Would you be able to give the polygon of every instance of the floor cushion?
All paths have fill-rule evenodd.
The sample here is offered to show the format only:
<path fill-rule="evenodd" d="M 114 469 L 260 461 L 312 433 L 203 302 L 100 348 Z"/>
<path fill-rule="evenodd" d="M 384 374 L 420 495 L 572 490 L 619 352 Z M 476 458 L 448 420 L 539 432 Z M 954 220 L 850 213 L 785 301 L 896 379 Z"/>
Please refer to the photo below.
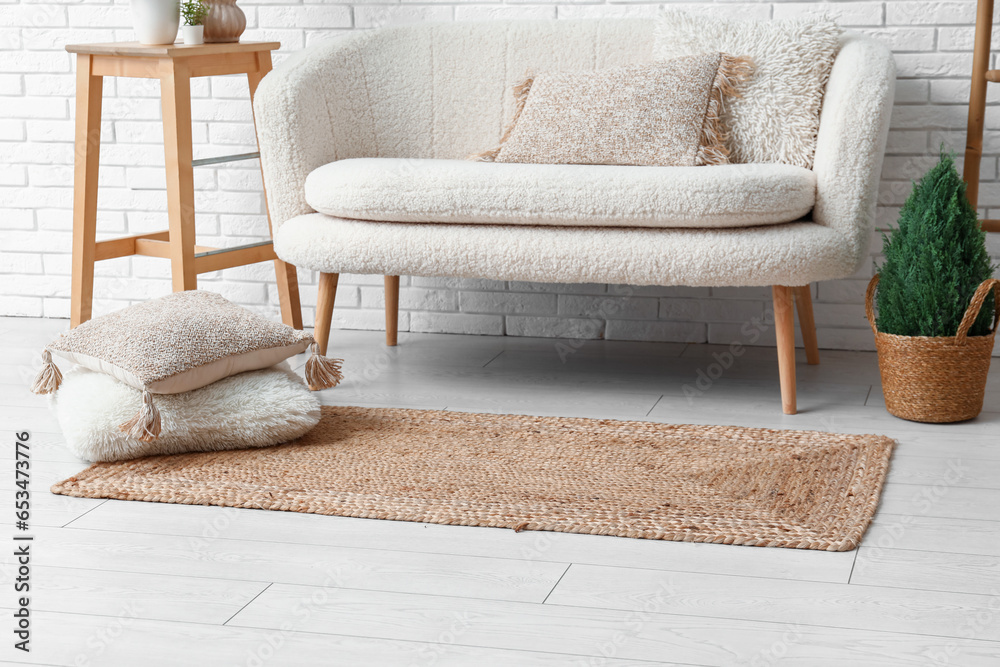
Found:
<path fill-rule="evenodd" d="M 61 374 L 51 357 L 53 353 L 81 366 L 107 374 L 143 393 L 140 411 L 120 426 L 133 436 L 145 440 L 154 440 L 162 432 L 162 422 L 152 396 L 191 391 L 237 373 L 270 367 L 310 348 L 313 352 L 306 364 L 306 377 L 311 388 L 318 390 L 334 386 L 341 380 L 340 361 L 321 356 L 312 335 L 281 323 L 272 322 L 212 292 L 189 289 L 133 305 L 85 322 L 54 340 L 43 351 L 43 366 L 31 388 L 34 393 L 47 394 L 59 390 Z"/>
<path fill-rule="evenodd" d="M 119 429 L 119 424 L 133 415 L 142 403 L 142 392 L 106 374 L 79 367 L 67 372 L 59 389 L 50 399 L 69 449 L 77 456 L 90 461 L 118 461 L 156 454 L 172 454 L 196 451 L 213 451 L 271 446 L 300 437 L 318 423 L 320 416 L 320 402 L 299 377 L 283 365 L 237 374 L 192 391 L 160 396 L 157 401 L 164 428 L 159 438 L 150 442 L 131 437 Z"/>
<path fill-rule="evenodd" d="M 732 228 L 775 224 L 797 220 L 813 209 L 817 179 L 811 170 L 784 164 L 751 164 L 687 167 L 529 164 L 510 164 L 454 160 L 378 158 L 355 158 L 331 162 L 312 171 L 305 182 L 305 196 L 310 207 L 329 216 L 370 221 L 526 225 L 665 228 Z"/>

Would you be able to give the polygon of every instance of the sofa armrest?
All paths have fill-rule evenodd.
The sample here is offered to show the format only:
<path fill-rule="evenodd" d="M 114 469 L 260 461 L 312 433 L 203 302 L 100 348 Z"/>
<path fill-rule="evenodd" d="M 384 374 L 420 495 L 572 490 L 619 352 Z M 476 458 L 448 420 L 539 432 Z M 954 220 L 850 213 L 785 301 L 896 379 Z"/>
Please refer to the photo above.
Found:
<path fill-rule="evenodd" d="M 272 228 L 276 230 L 285 221 L 299 215 L 314 212 L 304 198 L 303 183 L 312 170 L 337 159 L 375 153 L 365 139 L 371 112 L 355 105 L 363 105 L 365 83 L 359 50 L 367 35 L 363 33 L 323 43 L 296 53 L 266 75 L 259 85 L 254 98 L 254 110 L 262 170 Z"/>
<path fill-rule="evenodd" d="M 817 178 L 817 197 L 813 215 L 814 222 L 834 229 L 844 236 L 856 271 L 868 255 L 871 232 L 873 228 L 879 183 L 894 97 L 895 77 L 895 64 L 890 50 L 878 41 L 857 33 L 845 33 L 827 85 L 821 115 L 813 169 Z"/>

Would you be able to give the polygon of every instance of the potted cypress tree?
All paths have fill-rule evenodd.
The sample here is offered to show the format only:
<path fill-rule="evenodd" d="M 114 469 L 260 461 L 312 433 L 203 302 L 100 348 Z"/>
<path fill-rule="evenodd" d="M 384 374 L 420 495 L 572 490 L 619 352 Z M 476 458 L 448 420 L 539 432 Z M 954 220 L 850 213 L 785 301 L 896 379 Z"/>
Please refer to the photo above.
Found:
<path fill-rule="evenodd" d="M 874 332 L 887 411 L 899 417 L 919 422 L 953 422 L 974 418 L 981 411 L 1000 308 L 1000 281 L 992 278 L 993 270 L 975 210 L 967 200 L 965 183 L 961 180 L 951 156 L 942 152 L 940 160 L 913 188 L 899 215 L 898 228 L 889 235 L 883 234 L 885 261 L 869 284 L 866 299 L 866 313 Z M 877 301 L 878 311 L 876 318 L 873 301 Z"/>

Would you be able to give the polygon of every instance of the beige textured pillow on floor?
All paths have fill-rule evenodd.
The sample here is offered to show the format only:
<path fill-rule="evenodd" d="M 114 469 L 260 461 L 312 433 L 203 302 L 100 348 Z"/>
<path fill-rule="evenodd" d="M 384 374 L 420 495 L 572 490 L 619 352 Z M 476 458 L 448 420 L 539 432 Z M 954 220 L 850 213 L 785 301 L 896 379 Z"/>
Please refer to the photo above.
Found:
<path fill-rule="evenodd" d="M 43 352 L 43 367 L 31 390 L 45 395 L 58 389 L 62 376 L 50 358 L 52 353 L 84 367 L 106 374 L 143 392 L 143 406 L 133 420 L 122 425 L 122 429 L 138 440 L 151 441 L 160 434 L 160 419 L 151 394 L 174 394 L 193 390 L 238 373 L 270 367 L 313 346 L 313 354 L 306 364 L 307 381 L 312 389 L 321 389 L 336 385 L 340 379 L 340 362 L 317 355 L 312 335 L 279 323 L 271 322 L 209 291 L 186 291 L 147 301 L 83 323 L 49 345 Z"/>
<path fill-rule="evenodd" d="M 517 106 L 513 120 L 496 149 L 473 157 L 486 161 L 522 163 L 643 165 L 650 166 L 692 166 L 727 163 L 726 132 L 720 120 L 724 98 L 738 94 L 735 87 L 752 73 L 752 65 L 747 59 L 716 52 L 689 56 L 662 63 L 636 65 L 592 71 L 544 73 L 530 78 L 514 89 Z"/>
<path fill-rule="evenodd" d="M 811 169 L 816 144 L 823 93 L 839 47 L 841 29 L 829 18 L 773 21 L 744 21 L 720 19 L 713 16 L 692 14 L 679 10 L 667 9 L 662 13 L 655 30 L 654 58 L 673 59 L 681 56 L 715 50 L 748 55 L 756 63 L 755 75 L 741 88 L 742 96 L 726 104 L 723 120 L 730 133 L 727 145 L 732 163 L 784 163 Z"/>

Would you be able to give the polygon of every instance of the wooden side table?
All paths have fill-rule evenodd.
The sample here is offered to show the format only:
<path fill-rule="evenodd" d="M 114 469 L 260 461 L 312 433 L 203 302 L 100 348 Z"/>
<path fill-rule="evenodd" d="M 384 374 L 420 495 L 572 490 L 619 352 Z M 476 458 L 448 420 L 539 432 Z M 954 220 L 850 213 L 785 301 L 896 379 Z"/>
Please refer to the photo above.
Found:
<path fill-rule="evenodd" d="M 135 42 L 67 45 L 66 50 L 77 55 L 77 83 L 72 270 L 71 327 L 91 318 L 95 261 L 139 254 L 170 259 L 174 292 L 197 288 L 197 274 L 265 261 L 274 261 L 283 322 L 301 329 L 301 313 L 295 267 L 278 259 L 270 241 L 224 249 L 196 246 L 193 167 L 259 157 L 259 152 L 195 160 L 192 155 L 190 79 L 194 77 L 235 74 L 247 74 L 251 103 L 258 83 L 271 68 L 271 51 L 281 46 L 276 42 L 248 42 L 217 44 L 145 46 Z M 103 76 L 152 78 L 160 80 L 167 191 L 169 230 L 96 242 L 96 225 Z"/>

